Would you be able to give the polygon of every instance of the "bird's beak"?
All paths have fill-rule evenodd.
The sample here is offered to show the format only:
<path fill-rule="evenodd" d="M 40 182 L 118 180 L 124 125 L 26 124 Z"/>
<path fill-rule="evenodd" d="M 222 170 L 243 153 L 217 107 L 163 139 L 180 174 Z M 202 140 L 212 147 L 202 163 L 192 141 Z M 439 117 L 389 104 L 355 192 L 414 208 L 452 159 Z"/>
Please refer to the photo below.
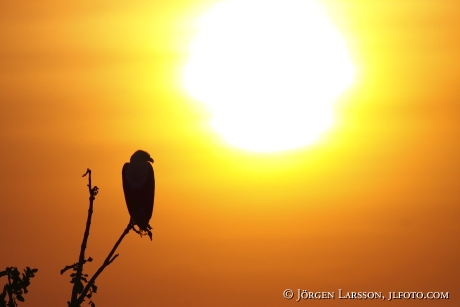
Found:
<path fill-rule="evenodd" d="M 149 160 L 152 164 L 154 161 L 151 157 L 149 157 L 148 162 Z"/>

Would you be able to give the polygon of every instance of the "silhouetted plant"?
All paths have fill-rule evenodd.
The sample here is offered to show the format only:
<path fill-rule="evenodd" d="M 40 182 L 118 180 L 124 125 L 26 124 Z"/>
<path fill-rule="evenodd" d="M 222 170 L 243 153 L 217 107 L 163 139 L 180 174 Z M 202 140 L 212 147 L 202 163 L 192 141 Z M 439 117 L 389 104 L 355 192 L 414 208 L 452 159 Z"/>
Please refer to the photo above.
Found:
<path fill-rule="evenodd" d="M 34 268 L 27 267 L 22 274 L 22 278 L 16 267 L 7 267 L 5 271 L 0 272 L 0 277 L 7 276 L 8 280 L 8 283 L 4 285 L 3 291 L 0 295 L 0 307 L 16 307 L 17 305 L 16 300 L 22 302 L 26 301 L 22 295 L 28 293 L 27 287 L 30 285 L 30 279 L 34 277 L 38 269 Z M 8 303 L 6 300 L 6 296 L 8 296 Z"/>
<path fill-rule="evenodd" d="M 92 187 L 91 178 L 91 170 L 87 169 L 86 173 L 82 177 L 88 176 L 89 204 L 88 214 L 85 231 L 82 243 L 78 262 L 67 266 L 61 270 L 61 274 L 72 268 L 73 272 L 70 275 L 73 286 L 72 290 L 71 299 L 68 303 L 68 307 L 80 307 L 85 298 L 89 299 L 89 304 L 93 307 L 95 307 L 95 303 L 92 300 L 92 295 L 98 291 L 95 282 L 97 278 L 107 266 L 111 264 L 118 256 L 118 254 L 114 255 L 117 248 L 123 239 L 133 227 L 133 224 L 131 220 L 130 221 L 120 237 L 102 264 L 93 276 L 88 281 L 88 274 L 83 274 L 83 268 L 84 264 L 93 260 L 91 257 L 85 260 L 85 252 L 89 235 L 95 197 L 99 193 L 99 188 L 96 186 Z"/>

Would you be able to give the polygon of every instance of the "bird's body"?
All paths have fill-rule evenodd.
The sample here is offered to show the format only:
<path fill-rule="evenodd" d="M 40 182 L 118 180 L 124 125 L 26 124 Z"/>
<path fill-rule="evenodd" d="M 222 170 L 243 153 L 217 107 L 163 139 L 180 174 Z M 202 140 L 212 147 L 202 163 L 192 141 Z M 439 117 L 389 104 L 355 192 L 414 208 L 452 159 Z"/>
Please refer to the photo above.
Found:
<path fill-rule="evenodd" d="M 138 150 L 132 155 L 129 163 L 125 163 L 122 170 L 122 177 L 124 194 L 127 207 L 133 223 L 138 226 L 141 230 L 146 230 L 150 227 L 149 222 L 152 215 L 154 203 L 155 181 L 153 168 L 150 163 L 154 161 L 146 151 Z"/>

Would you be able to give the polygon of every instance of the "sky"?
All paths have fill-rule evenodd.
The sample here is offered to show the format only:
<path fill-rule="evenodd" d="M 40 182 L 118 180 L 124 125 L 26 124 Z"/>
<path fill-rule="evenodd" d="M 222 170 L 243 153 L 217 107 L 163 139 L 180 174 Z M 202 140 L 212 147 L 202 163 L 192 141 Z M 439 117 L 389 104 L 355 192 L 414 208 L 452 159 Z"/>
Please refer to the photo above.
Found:
<path fill-rule="evenodd" d="M 21 306 L 65 305 L 71 294 L 70 276 L 59 273 L 62 268 L 77 261 L 88 208 L 87 180 L 81 176 L 90 167 L 94 184 L 99 187 L 86 254 L 94 259 L 84 270 L 93 275 L 123 231 L 129 219 L 121 184 L 121 168 L 137 148 L 148 151 L 155 160 L 156 192 L 152 224 L 153 241 L 130 232 L 118 248 L 119 257 L 97 278 L 98 292 L 92 300 L 99 306 L 287 306 L 308 304 L 314 306 L 353 306 L 361 303 L 345 299 L 296 301 L 298 289 L 315 292 L 362 291 L 382 292 L 386 297 L 390 291 L 449 292 L 450 300 L 368 300 L 365 306 L 459 306 L 459 287 L 460 149 L 460 35 L 460 4 L 445 0 L 402 0 L 398 1 L 322 0 L 322 4 L 345 39 L 357 71 L 355 82 L 336 102 L 334 125 L 314 144 L 294 150 L 268 154 L 251 152 L 227 144 L 209 125 L 210 113 L 185 92 L 180 78 L 197 17 L 216 1 L 212 0 L 148 1 L 20 1 L 0 1 L 0 190 L 2 195 L 0 221 L 0 270 L 10 266 L 39 268 Z M 284 289 L 292 289 L 296 295 L 291 301 L 282 297 Z"/>

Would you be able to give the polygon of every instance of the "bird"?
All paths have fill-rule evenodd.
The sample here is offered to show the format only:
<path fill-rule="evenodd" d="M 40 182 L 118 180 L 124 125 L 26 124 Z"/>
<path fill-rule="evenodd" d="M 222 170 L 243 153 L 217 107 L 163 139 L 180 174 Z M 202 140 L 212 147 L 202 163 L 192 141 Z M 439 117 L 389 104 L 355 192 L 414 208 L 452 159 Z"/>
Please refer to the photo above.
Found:
<path fill-rule="evenodd" d="M 149 229 L 151 229 L 149 222 L 152 216 L 154 204 L 155 182 L 153 166 L 151 165 L 154 161 L 146 151 L 138 150 L 131 156 L 130 161 L 124 164 L 122 170 L 122 182 L 127 208 L 131 218 L 131 223 L 138 226 L 140 230 L 150 233 Z"/>

